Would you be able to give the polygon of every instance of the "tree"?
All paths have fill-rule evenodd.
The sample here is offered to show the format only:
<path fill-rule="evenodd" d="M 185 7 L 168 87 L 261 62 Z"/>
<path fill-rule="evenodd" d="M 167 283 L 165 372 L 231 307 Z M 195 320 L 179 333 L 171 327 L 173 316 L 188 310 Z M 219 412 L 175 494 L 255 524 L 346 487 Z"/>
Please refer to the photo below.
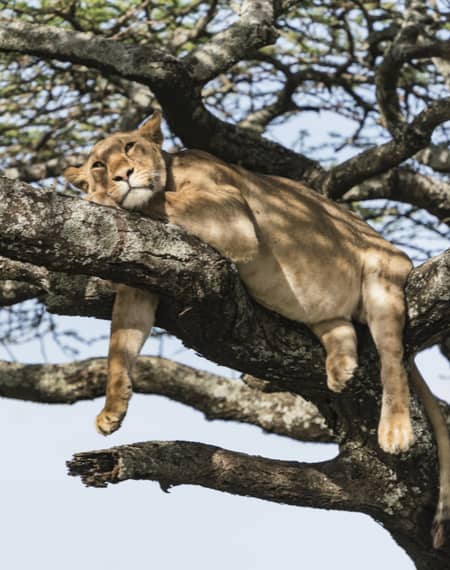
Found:
<path fill-rule="evenodd" d="M 110 317 L 112 294 L 108 279 L 154 290 L 163 296 L 157 324 L 209 358 L 245 373 L 243 384 L 197 372 L 161 359 L 142 359 L 136 377 L 136 390 L 164 394 L 218 417 L 257 424 L 267 430 L 303 440 L 339 443 L 341 453 L 333 460 L 315 464 L 275 461 L 188 442 L 144 443 L 75 455 L 69 469 L 88 485 L 102 486 L 131 478 L 158 480 L 164 488 L 186 482 L 283 503 L 365 512 L 381 522 L 421 569 L 448 568 L 448 551 L 432 551 L 429 533 L 437 492 L 436 456 L 430 429 L 419 402 L 412 401 L 417 443 L 405 457 L 388 457 L 377 447 L 376 434 L 380 394 L 376 354 L 366 329 L 359 330 L 362 363 L 350 388 L 341 396 L 326 390 L 322 348 L 306 328 L 265 310 L 249 298 L 232 264 L 182 230 L 121 211 L 114 212 L 54 191 L 48 186 L 69 162 L 107 132 L 135 127 L 158 105 L 163 108 L 172 144 L 200 148 L 253 170 L 295 178 L 376 222 L 387 237 L 405 245 L 423 261 L 442 247 L 450 214 L 449 153 L 444 145 L 450 120 L 449 75 L 450 45 L 445 11 L 437 4 L 411 0 L 404 5 L 381 2 L 295 2 L 287 0 L 244 0 L 237 9 L 224 2 L 89 2 L 43 0 L 39 3 L 8 2 L 0 20 L 2 157 L 0 165 L 9 177 L 0 179 L 2 299 L 6 306 L 37 297 L 50 313 Z M 404 336 L 408 356 L 432 344 L 448 345 L 450 256 L 450 249 L 414 269 L 407 284 L 409 322 Z M 2 395 L 38 401 L 71 402 L 101 394 L 105 376 L 104 362 L 93 361 L 63 366 L 26 367 L 3 363 Z M 300 126 L 312 115 L 344 117 L 341 129 L 320 141 Z M 8 314 L 14 325 L 32 329 L 36 320 L 12 309 Z M 297 124 L 298 137 L 289 145 L 273 141 L 277 133 L 286 133 Z M 450 418 L 450 407 L 442 401 L 443 412 Z"/>

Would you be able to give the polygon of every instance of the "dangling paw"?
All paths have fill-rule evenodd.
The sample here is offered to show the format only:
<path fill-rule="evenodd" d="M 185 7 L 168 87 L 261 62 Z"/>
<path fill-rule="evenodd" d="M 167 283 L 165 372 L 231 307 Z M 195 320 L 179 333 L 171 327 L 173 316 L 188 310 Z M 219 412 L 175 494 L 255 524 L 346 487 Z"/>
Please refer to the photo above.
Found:
<path fill-rule="evenodd" d="M 414 437 L 409 412 L 386 415 L 381 418 L 378 429 L 378 441 L 381 448 L 387 453 L 396 454 L 407 451 L 414 442 Z"/>
<path fill-rule="evenodd" d="M 97 416 L 96 421 L 96 428 L 99 433 L 105 436 L 109 435 L 116 431 L 120 427 L 126 411 L 121 413 L 109 411 L 103 409 L 101 413 Z"/>

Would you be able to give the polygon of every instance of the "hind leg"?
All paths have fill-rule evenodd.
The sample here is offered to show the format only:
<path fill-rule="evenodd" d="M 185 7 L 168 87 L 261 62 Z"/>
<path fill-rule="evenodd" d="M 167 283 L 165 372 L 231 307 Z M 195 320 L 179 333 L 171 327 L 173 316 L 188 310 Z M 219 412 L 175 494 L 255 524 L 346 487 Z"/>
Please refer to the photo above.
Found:
<path fill-rule="evenodd" d="M 332 391 L 339 392 L 343 390 L 347 382 L 352 376 L 358 364 L 357 359 L 357 340 L 355 330 L 351 322 L 344 319 L 333 319 L 335 320 L 325 321 L 311 326 L 311 328 L 318 338 L 324 347 L 327 355 L 326 360 L 327 384 Z"/>
<path fill-rule="evenodd" d="M 378 430 L 378 439 L 380 447 L 388 453 L 398 453 L 407 450 L 412 444 L 414 439 L 409 410 L 409 390 L 407 373 L 403 361 L 403 333 L 405 318 L 405 305 L 403 288 L 383 277 L 374 276 L 363 286 L 368 325 L 380 356 L 381 368 L 381 380 L 383 389 L 381 413 Z"/>

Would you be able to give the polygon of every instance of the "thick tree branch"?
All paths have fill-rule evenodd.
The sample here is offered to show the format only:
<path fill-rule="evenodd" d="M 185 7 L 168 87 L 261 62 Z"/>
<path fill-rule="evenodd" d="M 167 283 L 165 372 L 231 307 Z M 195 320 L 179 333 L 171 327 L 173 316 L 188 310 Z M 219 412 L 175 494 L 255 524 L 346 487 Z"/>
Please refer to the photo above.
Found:
<path fill-rule="evenodd" d="M 393 169 L 382 175 L 366 180 L 354 187 L 343 195 L 343 201 L 359 201 L 380 198 L 384 198 L 407 203 L 423 208 L 445 223 L 450 223 L 450 184 L 444 181 L 438 180 L 419 174 L 408 168 L 401 167 Z"/>
<path fill-rule="evenodd" d="M 341 510 L 362 511 L 381 521 L 399 543 L 412 554 L 421 557 L 421 570 L 444 570 L 448 560 L 445 553 L 434 551 L 427 546 L 427 540 L 423 535 L 423 527 L 416 518 L 411 519 L 411 514 L 424 497 L 413 496 L 390 469 L 379 461 L 375 455 L 362 450 L 354 450 L 354 454 L 343 453 L 334 460 L 318 463 L 304 463 L 281 461 L 243 454 L 208 445 L 180 441 L 170 442 L 148 442 L 114 447 L 109 449 L 75 454 L 67 463 L 70 475 L 81 477 L 86 486 L 102 487 L 128 480 L 146 480 L 157 481 L 165 492 L 176 485 L 193 484 L 238 495 L 249 496 L 284 504 Z"/>
<path fill-rule="evenodd" d="M 333 442 L 334 438 L 315 406 L 298 396 L 284 392 L 280 393 L 265 393 L 245 385 L 241 380 L 234 380 L 198 370 L 163 358 L 153 357 L 141 357 L 137 363 L 134 375 L 133 392 L 164 396 L 203 412 L 208 419 L 230 420 L 256 425 L 268 432 L 286 436 L 303 441 Z M 105 392 L 107 364 L 105 359 L 92 359 L 68 364 L 52 365 L 27 365 L 0 361 L 0 396 L 30 401 L 50 403 L 71 403 L 103 396 Z"/>
<path fill-rule="evenodd" d="M 408 328 L 416 331 L 415 340 L 422 346 L 430 346 L 441 341 L 447 337 L 450 326 L 449 322 L 450 310 L 450 248 L 444 252 L 421 265 L 414 270 L 407 282 L 405 290 L 408 304 L 408 317 L 409 321 Z M 432 292 L 434 301 L 430 304 L 423 301 L 428 291 Z M 441 330 L 437 338 L 434 334 L 435 326 L 439 320 L 440 324 L 436 328 Z M 410 335 L 406 335 L 407 343 Z"/>
<path fill-rule="evenodd" d="M 117 483 L 131 479 L 144 479 L 158 481 L 163 489 L 167 490 L 174 486 L 184 484 L 194 484 L 238 495 L 251 496 L 275 502 L 297 505 L 339 509 L 347 509 L 353 504 L 353 498 L 339 480 L 339 474 L 334 461 L 313 464 L 272 460 L 261 457 L 243 454 L 208 445 L 180 441 L 176 442 L 149 442 L 116 447 L 106 450 L 76 454 L 68 464 L 69 474 L 81 477 L 86 486 L 105 487 L 109 483 Z"/>
<path fill-rule="evenodd" d="M 37 264 L 46 265 L 51 271 L 79 274 L 90 274 L 156 290 L 174 297 L 178 295 L 195 304 L 201 299 L 202 304 L 219 297 L 221 289 L 233 287 L 237 297 L 243 291 L 238 284 L 237 274 L 231 265 L 208 246 L 176 227 L 151 220 L 120 210 L 113 210 L 88 203 L 80 199 L 61 195 L 49 190 L 38 189 L 0 177 L 0 221 L 2 229 L 0 245 L 3 255 L 21 260 L 22 264 L 3 259 L 2 269 L 10 280 L 31 281 L 44 288 L 48 286 L 48 273 L 44 268 L 34 269 Z M 417 331 L 413 330 L 409 333 L 415 349 L 421 348 L 415 341 Z M 430 272 L 437 263 L 432 259 L 426 266 Z M 419 301 L 424 307 L 427 303 L 426 297 L 420 297 Z M 410 281 L 414 281 L 419 268 L 412 272 Z M 439 257 L 444 261 L 448 259 L 448 252 Z M 172 275 L 178 277 L 170 282 Z M 439 326 L 435 333 L 440 334 Z"/>

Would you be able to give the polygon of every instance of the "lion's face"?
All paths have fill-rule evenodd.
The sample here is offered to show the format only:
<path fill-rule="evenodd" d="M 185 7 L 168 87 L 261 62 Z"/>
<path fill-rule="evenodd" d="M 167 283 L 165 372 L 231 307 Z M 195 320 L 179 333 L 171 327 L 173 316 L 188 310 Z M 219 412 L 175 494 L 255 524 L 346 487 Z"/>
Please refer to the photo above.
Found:
<path fill-rule="evenodd" d="M 112 199 L 117 205 L 127 209 L 139 209 L 146 205 L 155 194 L 164 190 L 166 183 L 166 168 L 161 149 L 162 139 L 160 124 L 161 118 L 159 114 L 154 114 L 152 118 L 139 129 L 131 132 L 114 134 L 99 142 L 94 146 L 88 158 L 84 164 L 78 167 L 70 167 L 65 170 L 64 175 L 70 182 L 90 195 L 94 194 Z"/>

